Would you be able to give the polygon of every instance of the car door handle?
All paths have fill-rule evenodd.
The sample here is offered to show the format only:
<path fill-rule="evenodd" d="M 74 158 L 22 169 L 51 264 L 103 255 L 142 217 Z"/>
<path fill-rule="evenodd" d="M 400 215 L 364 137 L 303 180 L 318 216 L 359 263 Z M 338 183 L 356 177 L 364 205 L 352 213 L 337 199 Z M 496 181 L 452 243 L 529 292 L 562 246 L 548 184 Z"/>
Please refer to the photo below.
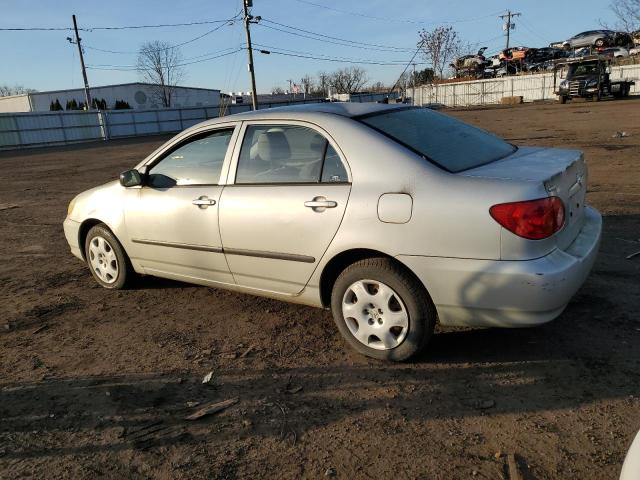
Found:
<path fill-rule="evenodd" d="M 317 211 L 322 211 L 327 208 L 333 208 L 337 207 L 337 202 L 328 200 L 324 197 L 316 197 L 309 201 L 305 201 L 304 204 L 305 207 L 311 208 Z"/>
<path fill-rule="evenodd" d="M 197 206 L 200 208 L 206 208 L 209 206 L 215 205 L 216 201 L 212 199 L 210 199 L 206 196 L 202 196 L 198 198 L 193 200 L 192 204 Z"/>

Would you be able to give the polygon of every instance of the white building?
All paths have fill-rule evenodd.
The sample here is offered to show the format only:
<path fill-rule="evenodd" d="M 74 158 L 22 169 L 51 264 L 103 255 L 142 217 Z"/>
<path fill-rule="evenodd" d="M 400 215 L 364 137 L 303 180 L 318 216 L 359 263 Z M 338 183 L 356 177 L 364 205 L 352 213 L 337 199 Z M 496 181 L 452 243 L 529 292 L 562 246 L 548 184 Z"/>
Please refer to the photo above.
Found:
<path fill-rule="evenodd" d="M 108 109 L 114 109 L 116 101 L 126 101 L 132 109 L 141 110 L 162 108 L 162 105 L 154 93 L 154 85 L 137 82 L 131 83 L 103 86 L 91 87 L 90 92 L 92 99 L 100 100 L 105 99 Z M 50 111 L 50 105 L 57 100 L 64 110 L 68 102 L 75 100 L 77 104 L 85 101 L 84 88 L 31 93 L 4 97 L 0 97 L 0 113 L 13 112 L 37 112 Z M 220 90 L 179 86 L 174 89 L 171 107 L 181 107 L 220 106 Z"/>

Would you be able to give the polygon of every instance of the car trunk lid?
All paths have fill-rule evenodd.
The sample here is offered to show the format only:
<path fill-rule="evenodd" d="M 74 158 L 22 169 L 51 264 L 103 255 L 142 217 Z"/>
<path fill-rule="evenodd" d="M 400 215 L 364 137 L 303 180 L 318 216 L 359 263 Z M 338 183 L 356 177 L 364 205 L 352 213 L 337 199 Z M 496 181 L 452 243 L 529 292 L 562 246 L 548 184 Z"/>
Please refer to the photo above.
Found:
<path fill-rule="evenodd" d="M 569 246 L 580 230 L 583 222 L 587 179 L 587 169 L 582 152 L 576 150 L 530 147 L 521 147 L 513 154 L 494 162 L 459 173 L 465 176 L 498 179 L 513 181 L 532 182 L 542 184 L 548 195 L 561 198 L 565 207 L 565 222 L 563 228 L 553 236 L 557 247 L 563 249 Z M 520 200 L 529 200 L 525 198 Z"/>

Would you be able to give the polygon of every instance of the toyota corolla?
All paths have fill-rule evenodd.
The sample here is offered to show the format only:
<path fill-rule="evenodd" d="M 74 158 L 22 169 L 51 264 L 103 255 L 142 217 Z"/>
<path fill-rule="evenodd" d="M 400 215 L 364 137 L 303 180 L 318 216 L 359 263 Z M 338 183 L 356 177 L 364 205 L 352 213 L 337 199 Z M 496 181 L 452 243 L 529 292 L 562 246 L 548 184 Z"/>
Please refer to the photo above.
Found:
<path fill-rule="evenodd" d="M 563 149 L 517 147 L 486 132 L 429 109 L 377 104 L 334 103 L 268 109 L 209 120 L 190 128 L 174 137 L 116 180 L 80 194 L 71 201 L 63 228 L 72 253 L 87 264 L 95 280 L 106 289 L 123 289 L 135 274 L 151 275 L 331 309 L 338 330 L 355 350 L 378 359 L 406 360 L 427 346 L 437 321 L 444 325 L 510 327 L 536 326 L 558 317 L 584 282 L 596 258 L 601 232 L 601 214 L 585 204 L 587 169 L 582 152 Z"/>

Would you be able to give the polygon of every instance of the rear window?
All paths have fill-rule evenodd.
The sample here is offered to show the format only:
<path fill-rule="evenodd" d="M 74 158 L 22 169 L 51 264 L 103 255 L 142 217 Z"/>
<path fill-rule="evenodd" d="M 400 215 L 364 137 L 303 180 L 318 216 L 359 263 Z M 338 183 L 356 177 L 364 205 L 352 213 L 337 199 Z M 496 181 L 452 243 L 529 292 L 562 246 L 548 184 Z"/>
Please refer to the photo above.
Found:
<path fill-rule="evenodd" d="M 516 147 L 489 133 L 448 116 L 426 108 L 408 108 L 410 109 L 395 110 L 363 116 L 359 120 L 416 152 L 445 170 L 455 173 L 495 161 L 509 155 L 515 151 Z"/>

